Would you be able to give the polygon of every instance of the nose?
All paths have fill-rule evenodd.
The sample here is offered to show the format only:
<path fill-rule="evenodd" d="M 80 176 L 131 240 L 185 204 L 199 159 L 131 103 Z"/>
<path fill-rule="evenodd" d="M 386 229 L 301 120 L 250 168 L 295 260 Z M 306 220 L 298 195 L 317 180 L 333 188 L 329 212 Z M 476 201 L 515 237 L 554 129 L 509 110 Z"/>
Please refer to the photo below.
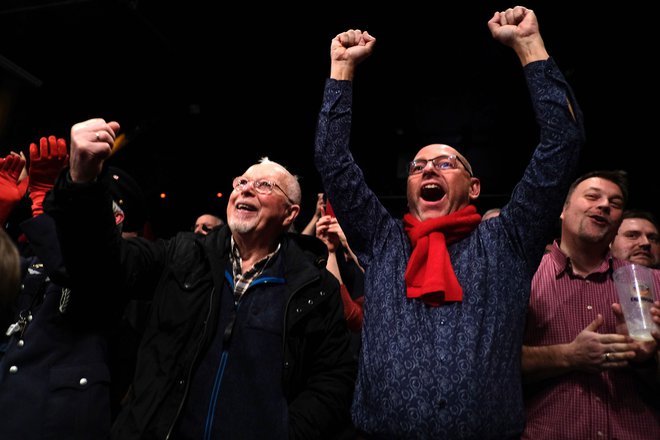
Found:
<path fill-rule="evenodd" d="M 426 174 L 430 172 L 430 171 L 434 173 L 432 174 L 439 174 L 437 173 L 436 173 L 437 167 L 434 165 L 433 161 L 428 161 L 424 166 L 423 171 L 422 169 L 423 174 Z"/>
<path fill-rule="evenodd" d="M 642 247 L 650 249 L 651 243 L 647 236 L 642 234 L 639 238 L 640 244 Z"/>
<path fill-rule="evenodd" d="M 252 193 L 253 190 L 254 192 L 254 181 L 250 180 L 248 180 L 245 184 L 241 185 L 239 185 L 235 188 L 238 192 L 242 194 L 247 192 Z"/>
<path fill-rule="evenodd" d="M 599 202 L 598 207 L 603 213 L 608 214 L 611 212 L 611 206 L 609 202 L 606 198 L 602 198 L 600 204 Z"/>

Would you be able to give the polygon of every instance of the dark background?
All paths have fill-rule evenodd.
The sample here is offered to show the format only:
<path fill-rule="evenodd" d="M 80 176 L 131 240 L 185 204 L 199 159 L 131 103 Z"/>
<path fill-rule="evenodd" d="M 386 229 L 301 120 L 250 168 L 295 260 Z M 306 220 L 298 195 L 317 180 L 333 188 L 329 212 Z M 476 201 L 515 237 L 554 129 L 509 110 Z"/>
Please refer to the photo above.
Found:
<path fill-rule="evenodd" d="M 405 211 L 405 165 L 423 144 L 442 141 L 456 146 L 469 158 L 482 184 L 479 211 L 502 205 L 521 176 L 538 138 L 521 68 L 512 50 L 492 40 L 486 24 L 494 11 L 516 5 L 503 2 L 464 1 L 459 4 L 396 2 L 396 8 L 377 5 L 345 6 L 336 2 L 308 3 L 304 8 L 283 2 L 226 4 L 199 0 L 180 2 L 109 0 L 1 0 L 0 5 L 0 153 L 26 149 L 40 137 L 52 134 L 68 138 L 71 125 L 95 116 L 119 122 L 128 142 L 108 162 L 129 172 L 142 186 L 154 234 L 166 237 L 191 226 L 198 215 L 208 210 L 224 216 L 231 180 L 264 155 L 283 164 L 302 179 L 303 211 L 297 226 L 302 229 L 312 213 L 321 184 L 312 162 L 314 131 L 324 83 L 329 71 L 329 41 L 338 33 L 352 27 L 367 30 L 378 39 L 374 54 L 360 67 L 355 83 L 353 151 L 370 184 L 395 215 Z M 535 10 L 547 48 L 571 82 L 585 115 L 588 141 L 580 165 L 580 172 L 598 168 L 622 168 L 630 173 L 632 199 L 629 207 L 648 209 L 659 215 L 655 151 L 657 122 L 655 57 L 657 39 L 649 12 L 620 5 L 615 9 L 537 1 L 524 4 Z"/>

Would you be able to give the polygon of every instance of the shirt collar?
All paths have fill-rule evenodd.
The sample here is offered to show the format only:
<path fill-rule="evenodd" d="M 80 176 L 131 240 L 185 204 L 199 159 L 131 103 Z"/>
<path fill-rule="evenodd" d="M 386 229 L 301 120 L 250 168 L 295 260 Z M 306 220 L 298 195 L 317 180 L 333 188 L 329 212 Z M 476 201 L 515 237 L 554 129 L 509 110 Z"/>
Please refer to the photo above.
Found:
<path fill-rule="evenodd" d="M 563 253 L 559 247 L 559 243 L 556 239 L 548 251 L 548 258 L 552 259 L 556 278 L 560 278 L 566 274 L 573 275 L 571 259 Z M 587 276 L 587 278 L 599 274 L 603 275 L 612 272 L 613 268 L 613 258 L 609 250 L 605 257 L 597 269 Z"/>

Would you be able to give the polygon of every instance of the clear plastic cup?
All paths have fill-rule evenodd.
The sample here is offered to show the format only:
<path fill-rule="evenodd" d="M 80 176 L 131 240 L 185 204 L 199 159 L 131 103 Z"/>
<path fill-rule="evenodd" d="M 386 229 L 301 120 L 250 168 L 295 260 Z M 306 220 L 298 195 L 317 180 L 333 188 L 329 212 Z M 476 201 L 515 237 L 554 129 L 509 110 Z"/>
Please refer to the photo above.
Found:
<path fill-rule="evenodd" d="M 645 266 L 637 264 L 629 264 L 616 269 L 613 274 L 613 278 L 616 284 L 619 299 L 629 334 L 633 338 L 642 341 L 647 341 L 654 340 L 650 332 L 657 329 L 650 312 L 655 296 L 652 270 Z"/>

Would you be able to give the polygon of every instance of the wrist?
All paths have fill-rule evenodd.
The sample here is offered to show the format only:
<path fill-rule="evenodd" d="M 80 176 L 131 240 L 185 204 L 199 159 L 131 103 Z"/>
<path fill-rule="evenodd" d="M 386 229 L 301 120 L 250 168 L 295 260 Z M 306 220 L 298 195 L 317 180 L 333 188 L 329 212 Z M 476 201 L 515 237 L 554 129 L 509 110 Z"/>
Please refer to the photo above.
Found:
<path fill-rule="evenodd" d="M 346 80 L 350 81 L 353 80 L 355 69 L 354 63 L 348 62 L 332 62 L 331 69 L 330 78 L 337 80 Z"/>
<path fill-rule="evenodd" d="M 523 66 L 535 61 L 548 60 L 549 55 L 545 48 L 544 44 L 541 38 L 540 38 L 524 42 L 515 48 L 515 51 L 519 58 L 522 65 Z"/>
<path fill-rule="evenodd" d="M 33 217 L 43 214 L 43 202 L 46 195 L 46 191 L 32 191 L 27 193 L 32 201 L 32 213 Z"/>

